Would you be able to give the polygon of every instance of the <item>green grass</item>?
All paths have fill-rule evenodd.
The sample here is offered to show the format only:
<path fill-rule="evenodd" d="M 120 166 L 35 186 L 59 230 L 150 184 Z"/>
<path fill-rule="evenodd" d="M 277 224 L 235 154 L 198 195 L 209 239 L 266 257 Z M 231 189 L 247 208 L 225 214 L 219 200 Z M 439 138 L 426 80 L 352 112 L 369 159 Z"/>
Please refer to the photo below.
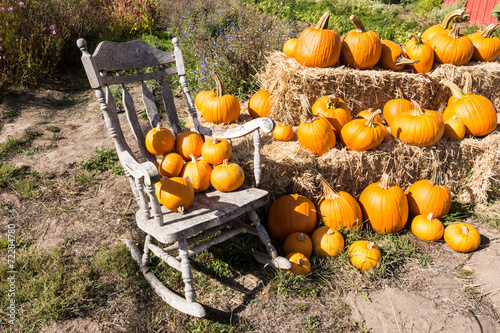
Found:
<path fill-rule="evenodd" d="M 10 157 L 16 154 L 21 154 L 23 153 L 28 154 L 32 153 L 38 149 L 31 148 L 32 142 L 39 136 L 43 134 L 41 132 L 33 131 L 28 131 L 24 136 L 20 137 L 9 137 L 5 143 L 0 144 L 0 161 L 5 160 Z"/>
<path fill-rule="evenodd" d="M 96 148 L 94 155 L 85 161 L 80 162 L 78 165 L 83 169 L 90 172 L 95 170 L 99 171 L 103 171 L 112 170 L 113 173 L 119 175 L 123 175 L 123 169 L 119 163 L 118 154 L 113 150 L 104 148 L 102 149 Z"/>
<path fill-rule="evenodd" d="M 0 119 L 4 119 L 13 118 L 17 116 L 18 114 L 18 112 L 14 110 L 10 110 L 6 111 L 3 115 L 1 115 Z"/>
<path fill-rule="evenodd" d="M 25 166 L 18 167 L 4 163 L 0 163 L 0 189 L 6 189 L 14 192 L 24 199 L 36 199 L 42 197 L 43 191 L 40 185 L 43 175 L 37 172 L 30 172 L 29 167 Z"/>
<path fill-rule="evenodd" d="M 59 127 L 51 125 L 50 125 L 46 127 L 45 130 L 53 133 L 57 133 L 61 131 L 61 129 Z"/>

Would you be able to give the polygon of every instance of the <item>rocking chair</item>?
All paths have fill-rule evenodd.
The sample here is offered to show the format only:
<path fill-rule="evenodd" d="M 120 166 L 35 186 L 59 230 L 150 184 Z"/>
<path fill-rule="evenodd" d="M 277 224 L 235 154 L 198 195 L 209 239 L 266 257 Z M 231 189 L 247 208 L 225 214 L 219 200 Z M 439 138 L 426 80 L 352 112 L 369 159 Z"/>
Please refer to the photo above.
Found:
<path fill-rule="evenodd" d="M 91 88 L 95 89 L 96 96 L 125 174 L 128 179 L 139 208 L 136 214 L 137 225 L 146 234 L 142 253 L 133 239 L 125 243 L 144 276 L 154 290 L 165 302 L 182 312 L 198 317 L 205 317 L 205 308 L 194 301 L 190 257 L 243 232 L 258 236 L 265 246 L 268 254 L 253 252 L 254 258 L 260 263 L 288 270 L 292 264 L 285 258 L 279 257 L 259 219 L 255 209 L 267 204 L 267 191 L 243 186 L 235 191 L 226 193 L 210 188 L 206 192 L 196 194 L 192 205 L 183 215 L 170 211 L 161 206 L 155 194 L 154 184 L 160 180 L 156 156 L 148 152 L 145 146 L 145 136 L 141 129 L 133 99 L 126 85 L 135 82 L 142 82 L 142 99 L 151 127 L 155 128 L 160 121 L 153 92 L 147 87 L 146 80 L 161 80 L 161 98 L 175 137 L 182 131 L 174 102 L 172 91 L 164 77 L 176 74 L 179 78 L 196 131 L 203 136 L 228 139 L 241 137 L 253 132 L 254 152 L 254 172 L 256 184 L 260 182 L 261 170 L 259 129 L 267 133 L 273 131 L 274 123 L 270 118 L 258 118 L 230 130 L 211 129 L 200 125 L 187 82 L 183 59 L 178 39 L 173 38 L 174 52 L 164 52 L 143 41 L 134 41 L 123 43 L 105 41 L 100 43 L 92 55 L 88 52 L 86 40 L 80 39 L 76 42 L 82 53 L 82 60 Z M 151 253 L 182 273 L 185 296 L 181 297 L 166 287 L 149 269 Z M 120 125 L 116 103 L 109 86 L 121 84 L 124 109 L 132 132 L 137 143 L 142 162 L 133 153 Z M 244 214 L 248 214 L 251 225 L 241 221 Z M 178 251 L 178 256 L 170 255 L 174 251 Z M 207 238 L 220 232 L 216 237 Z"/>

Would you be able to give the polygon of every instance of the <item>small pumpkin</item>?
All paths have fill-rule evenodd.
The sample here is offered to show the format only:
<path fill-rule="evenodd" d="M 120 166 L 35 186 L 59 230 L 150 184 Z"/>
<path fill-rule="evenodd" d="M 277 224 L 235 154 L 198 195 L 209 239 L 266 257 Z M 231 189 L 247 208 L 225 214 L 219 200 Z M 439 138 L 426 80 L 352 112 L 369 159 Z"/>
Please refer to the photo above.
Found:
<path fill-rule="evenodd" d="M 301 232 L 294 232 L 287 236 L 284 243 L 283 248 L 285 255 L 292 253 L 297 252 L 304 254 L 308 259 L 311 255 L 313 250 L 313 244 L 311 239 L 308 235 Z"/>
<path fill-rule="evenodd" d="M 455 223 L 447 226 L 444 231 L 444 239 L 447 245 L 454 250 L 460 252 L 471 252 L 477 249 L 481 242 L 481 238 L 479 233 L 476 228 L 469 224 L 460 222 L 461 223 Z"/>
<path fill-rule="evenodd" d="M 202 91 L 197 94 L 195 98 L 195 105 L 196 109 L 202 112 L 207 102 L 215 97 L 216 97 L 215 88 L 214 89 L 207 91 Z"/>
<path fill-rule="evenodd" d="M 335 257 L 339 255 L 343 251 L 344 245 L 344 240 L 342 234 L 338 231 L 327 226 L 323 226 L 315 230 L 312 236 L 312 240 L 315 254 L 320 257 L 324 257 L 328 256 Z"/>
<path fill-rule="evenodd" d="M 432 26 L 422 33 L 421 38 L 426 41 L 428 41 L 435 35 L 445 30 L 450 30 L 452 26 L 452 24 L 456 18 L 461 17 L 465 15 L 465 10 L 461 9 L 457 10 L 455 10 L 446 15 L 441 24 L 436 25 Z"/>
<path fill-rule="evenodd" d="M 418 73 L 426 73 L 431 72 L 434 61 L 434 51 L 430 45 L 422 40 L 419 36 L 413 33 L 409 33 L 409 37 L 413 37 L 405 44 L 405 53 L 410 59 L 414 60 L 419 59 L 419 62 L 408 67 L 415 70 Z"/>
<path fill-rule="evenodd" d="M 162 160 L 159 165 L 159 172 L 161 176 L 168 177 L 175 177 L 179 176 L 182 170 L 184 164 L 184 160 L 181 155 L 174 152 L 167 154 L 163 156 Z"/>
<path fill-rule="evenodd" d="M 390 126 L 394 117 L 403 112 L 412 110 L 412 106 L 410 101 L 403 98 L 403 94 L 400 87 L 398 85 L 396 88 L 396 98 L 390 100 L 384 105 L 383 110 L 383 117 L 388 125 Z"/>
<path fill-rule="evenodd" d="M 444 124 L 444 136 L 454 140 L 460 140 L 464 137 L 466 132 L 466 128 L 463 122 L 459 119 L 458 119 L 456 115 L 453 115 L 452 118 L 448 119 Z"/>
<path fill-rule="evenodd" d="M 274 201 L 270 208 L 268 216 L 268 225 L 271 233 L 277 240 L 283 240 L 290 234 L 294 232 L 302 232 L 309 235 L 316 229 L 317 216 L 315 207 L 312 201 L 305 197 L 297 194 L 289 194 L 281 197 Z"/>
<path fill-rule="evenodd" d="M 203 103 L 200 110 L 206 121 L 216 124 L 227 124 L 236 121 L 240 114 L 241 107 L 239 102 L 234 96 L 225 93 L 225 90 L 222 79 L 218 73 L 214 71 L 214 77 L 216 84 L 216 96 L 211 98 L 209 97 L 203 99 Z"/>
<path fill-rule="evenodd" d="M 296 253 L 291 253 L 286 256 L 287 259 L 291 262 L 292 266 L 290 269 L 290 273 L 296 275 L 305 275 L 309 274 L 311 269 L 311 265 L 308 259 L 305 255 L 301 253 L 295 252 Z"/>
<path fill-rule="evenodd" d="M 290 141 L 293 137 L 293 130 L 291 126 L 282 124 L 277 124 L 274 130 L 273 131 L 273 136 L 276 140 L 283 141 Z"/>
<path fill-rule="evenodd" d="M 361 225 L 363 220 L 361 209 L 358 203 L 349 193 L 342 191 L 336 192 L 323 177 L 319 176 L 318 179 L 324 188 L 324 194 L 317 206 L 318 215 L 328 227 L 335 229 L 354 229 Z"/>
<path fill-rule="evenodd" d="M 157 127 L 153 128 L 146 134 L 145 141 L 145 145 L 147 150 L 151 153 L 155 155 L 163 155 L 169 152 L 173 149 L 175 141 L 174 135 L 172 133 L 169 129 L 162 127 L 160 122 L 158 122 Z"/>
<path fill-rule="evenodd" d="M 297 132 L 299 143 L 303 148 L 311 151 L 315 154 L 319 156 L 323 155 L 331 149 L 335 147 L 336 141 L 335 133 L 331 124 L 324 116 L 320 115 L 316 118 L 313 117 L 312 111 L 306 96 L 301 94 L 300 98 L 301 104 L 308 117 L 311 122 L 304 121 L 300 123 Z"/>
<path fill-rule="evenodd" d="M 421 59 L 409 59 L 403 56 L 403 49 L 396 43 L 392 41 L 388 40 L 381 40 L 382 48 L 381 55 L 378 64 L 382 68 L 396 71 L 400 71 L 406 65 L 408 66 L 417 64 Z"/>
<path fill-rule="evenodd" d="M 245 175 L 243 169 L 238 165 L 234 163 L 229 163 L 227 159 L 225 159 L 222 164 L 216 166 L 213 170 L 210 176 L 210 180 L 213 187 L 218 190 L 222 192 L 229 192 L 233 191 L 237 189 L 243 185 L 245 179 Z"/>
<path fill-rule="evenodd" d="M 195 155 L 191 155 L 191 161 L 186 163 L 183 168 L 181 174 L 182 177 L 190 180 L 195 192 L 202 192 L 206 190 L 210 187 L 210 177 L 212 170 L 212 168 L 208 162 L 204 160 L 198 160 Z"/>
<path fill-rule="evenodd" d="M 492 62 L 500 56 L 500 38 L 492 36 L 497 28 L 498 28 L 499 24 L 497 23 L 495 24 L 491 24 L 482 31 L 469 35 L 469 39 L 470 38 L 474 47 L 474 50 L 471 61 Z"/>
<path fill-rule="evenodd" d="M 434 218 L 434 213 L 430 213 L 427 215 L 417 215 L 413 220 L 411 225 L 411 229 L 414 235 L 418 238 L 427 241 L 436 241 L 442 238 L 444 233 L 444 227 L 442 223 L 436 218 Z"/>
<path fill-rule="evenodd" d="M 355 119 L 363 119 L 368 120 L 372 117 L 375 112 L 376 111 L 372 108 L 369 108 L 369 109 L 361 111 L 356 115 Z M 380 114 L 377 114 L 374 119 L 373 121 L 376 122 L 381 123 L 382 121 Z"/>
<path fill-rule="evenodd" d="M 380 123 L 374 122 L 374 120 L 382 111 L 378 110 L 374 112 L 369 120 L 361 119 L 355 119 L 345 125 L 341 131 L 341 141 L 349 150 L 356 151 L 364 151 L 372 149 L 380 145 L 387 136 L 387 129 Z"/>
<path fill-rule="evenodd" d="M 212 139 L 204 142 L 201 149 L 201 155 L 205 161 L 211 164 L 217 165 L 222 163 L 224 159 L 230 159 L 232 152 L 231 144 L 225 139 L 212 137 Z"/>
<path fill-rule="evenodd" d="M 412 110 L 398 114 L 392 121 L 390 127 L 392 135 L 396 138 L 407 144 L 420 147 L 425 147 L 432 146 L 440 140 L 444 132 L 444 125 L 442 117 L 438 112 L 430 110 L 422 110 L 420 106 L 415 101 L 411 101 L 412 106 Z"/>
<path fill-rule="evenodd" d="M 296 38 L 291 38 L 284 43 L 283 50 L 284 54 L 289 57 L 295 57 L 296 48 L 298 39 Z"/>
<path fill-rule="evenodd" d="M 369 241 L 359 240 L 352 243 L 348 250 L 348 255 L 350 260 L 353 265 L 359 269 L 364 270 L 370 270 L 377 267 L 381 263 L 382 257 L 381 253 L 375 243 Z"/>
<path fill-rule="evenodd" d="M 408 216 L 408 203 L 404 191 L 398 186 L 389 186 L 389 174 L 383 174 L 380 182 L 374 183 L 366 187 L 362 192 L 359 198 L 359 203 L 364 217 L 375 231 L 381 233 L 396 233 L 403 229 L 407 222 Z"/>
<path fill-rule="evenodd" d="M 272 106 L 273 98 L 266 90 L 258 90 L 250 99 L 248 105 L 248 111 L 250 115 L 254 118 L 264 117 L 268 117 Z"/>
<path fill-rule="evenodd" d="M 367 31 L 359 18 L 351 14 L 350 19 L 357 28 L 348 32 L 342 39 L 340 59 L 341 64 L 360 69 L 367 69 L 376 65 L 380 58 L 382 50 L 382 44 L 379 37 L 374 31 L 370 30 Z"/>
<path fill-rule="evenodd" d="M 204 143 L 202 138 L 199 133 L 187 131 L 188 132 L 182 132 L 177 135 L 177 139 L 175 141 L 175 152 L 182 156 L 186 160 L 191 160 L 190 155 L 194 155 L 197 157 L 201 157 L 201 149 Z"/>
<path fill-rule="evenodd" d="M 305 29 L 301 34 L 298 39 L 295 52 L 295 58 L 299 64 L 309 67 L 321 67 L 319 68 L 331 67 L 337 63 L 341 50 L 341 41 L 339 35 L 334 31 L 328 29 L 328 23 L 330 15 L 327 11 L 320 19 L 316 27 L 310 27 Z"/>
<path fill-rule="evenodd" d="M 318 116 L 321 115 L 325 117 L 330 123 L 332 125 L 337 138 L 340 138 L 340 132 L 343 126 L 351 120 L 351 114 L 349 109 L 346 103 L 341 98 L 334 95 L 329 95 L 321 97 L 315 102 L 311 108 L 313 114 Z"/>
<path fill-rule="evenodd" d="M 159 202 L 169 210 L 183 214 L 185 209 L 192 205 L 194 198 L 194 190 L 192 185 L 187 179 L 180 177 L 174 177 L 170 178 L 164 177 L 159 182 L 155 184 L 155 192 Z"/>
<path fill-rule="evenodd" d="M 451 64 L 458 66 L 468 63 L 472 56 L 474 51 L 474 48 L 472 42 L 469 37 L 459 32 L 459 27 L 457 26 L 450 31 L 443 31 L 435 35 L 429 40 L 429 45 L 434 49 L 434 61 L 437 63 Z"/>

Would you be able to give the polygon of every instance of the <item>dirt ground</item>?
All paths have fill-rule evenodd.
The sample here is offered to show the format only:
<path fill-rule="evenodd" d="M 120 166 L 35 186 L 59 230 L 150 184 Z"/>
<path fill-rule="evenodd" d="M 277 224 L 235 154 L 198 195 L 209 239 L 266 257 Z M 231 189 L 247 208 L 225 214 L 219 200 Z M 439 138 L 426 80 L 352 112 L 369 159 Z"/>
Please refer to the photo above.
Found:
<path fill-rule="evenodd" d="M 365 332 L 500 332 L 500 249 L 500 232 L 472 218 L 469 222 L 478 228 L 483 238 L 480 249 L 470 254 L 463 254 L 452 251 L 443 242 L 425 243 L 415 238 L 416 245 L 432 259 L 433 263 L 424 267 L 411 259 L 389 279 L 381 281 L 374 287 L 346 292 L 333 288 L 327 293 L 324 288 L 313 298 L 294 298 L 271 292 L 263 271 L 241 271 L 237 281 L 243 289 L 227 294 L 201 296 L 201 303 L 248 322 L 252 332 L 332 332 L 345 330 L 345 326 L 338 326 L 339 317 L 357 324 L 350 330 Z M 58 186 L 44 188 L 44 204 L 23 200 L 10 193 L 0 194 L 0 201 L 16 212 L 20 229 L 31 237 L 40 248 L 49 248 L 63 244 L 71 237 L 75 242 L 72 248 L 75 255 L 91 255 L 131 238 L 138 239 L 142 236 L 135 226 L 131 216 L 136 210 L 126 178 L 108 172 L 97 174 L 97 181 L 90 185 L 83 185 L 74 179 L 81 170 L 76 165 L 94 154 L 96 148 L 113 148 L 96 100 L 91 91 L 80 92 L 68 90 L 63 84 L 54 84 L 25 94 L 5 98 L 0 106 L 0 115 L 9 110 L 17 110 L 18 116 L 0 121 L 0 144 L 10 137 L 19 137 L 30 131 L 41 131 L 41 135 L 34 140 L 33 147 L 40 148 L 32 155 L 17 155 L 8 163 L 29 166 L 30 170 L 53 175 Z M 51 324 L 44 332 L 95 332 L 124 331 L 117 325 L 113 326 L 96 316 L 91 318 L 76 318 Z M 477 207 L 484 215 L 499 216 L 500 201 Z M 131 308 L 123 313 L 115 313 L 114 322 L 124 321 L 135 309 Z M 58 126 L 61 130 L 58 141 L 54 140 L 55 133 L 46 130 L 47 126 Z M 461 269 L 473 272 L 466 276 L 456 273 Z M 353 271 L 353 286 L 360 273 Z M 304 312 L 311 323 L 304 322 Z M 119 118 L 126 122 L 123 112 Z M 322 323 L 315 326 L 315 321 Z"/>

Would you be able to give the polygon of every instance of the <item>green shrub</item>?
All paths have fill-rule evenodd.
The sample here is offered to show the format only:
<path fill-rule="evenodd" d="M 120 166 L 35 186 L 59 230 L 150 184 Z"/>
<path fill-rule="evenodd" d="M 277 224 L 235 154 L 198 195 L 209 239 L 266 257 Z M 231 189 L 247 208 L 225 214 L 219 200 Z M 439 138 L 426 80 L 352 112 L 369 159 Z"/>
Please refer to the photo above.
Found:
<path fill-rule="evenodd" d="M 106 17 L 108 18 L 109 29 L 108 33 L 115 37 L 129 36 L 144 33 L 149 33 L 151 34 L 154 28 L 154 17 L 156 14 L 157 0 L 102 0 L 102 7 Z"/>

